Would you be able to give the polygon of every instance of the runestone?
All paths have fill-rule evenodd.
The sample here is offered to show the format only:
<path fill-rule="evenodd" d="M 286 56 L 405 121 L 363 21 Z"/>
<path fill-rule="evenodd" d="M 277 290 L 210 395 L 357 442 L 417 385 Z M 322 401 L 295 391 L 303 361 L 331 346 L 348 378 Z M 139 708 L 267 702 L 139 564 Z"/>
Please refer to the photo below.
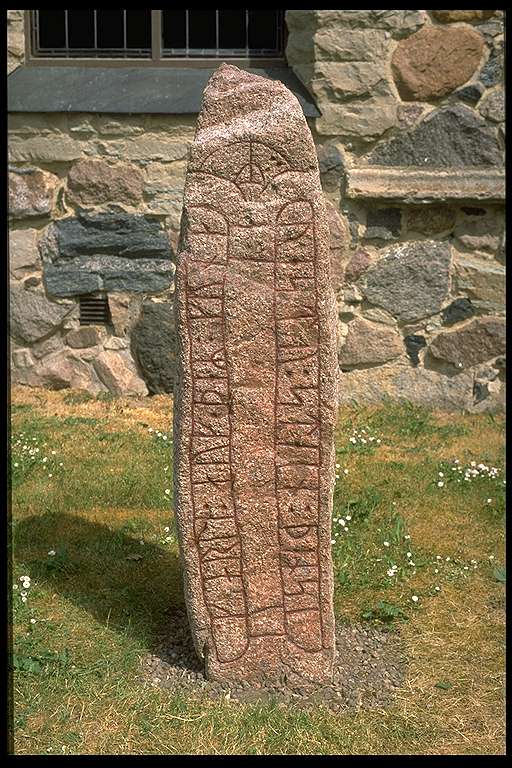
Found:
<path fill-rule="evenodd" d="M 187 168 L 175 293 L 175 308 L 178 342 L 178 369 L 174 409 L 174 497 L 187 607 L 195 647 L 209 679 L 231 681 L 305 680 L 320 683 L 331 681 L 335 648 L 331 546 L 331 521 L 334 478 L 334 433 L 337 405 L 336 306 L 329 275 L 329 233 L 314 144 L 299 102 L 283 84 L 223 64 L 208 81 Z"/>

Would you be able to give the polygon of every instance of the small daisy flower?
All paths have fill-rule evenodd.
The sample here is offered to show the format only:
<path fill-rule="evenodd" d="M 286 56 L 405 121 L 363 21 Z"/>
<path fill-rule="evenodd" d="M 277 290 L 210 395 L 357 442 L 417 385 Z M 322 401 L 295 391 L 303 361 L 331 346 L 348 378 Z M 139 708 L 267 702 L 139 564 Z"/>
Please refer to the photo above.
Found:
<path fill-rule="evenodd" d="M 417 603 L 419 601 L 419 597 L 415 595 L 414 594 L 411 598 L 411 600 L 415 603 Z"/>

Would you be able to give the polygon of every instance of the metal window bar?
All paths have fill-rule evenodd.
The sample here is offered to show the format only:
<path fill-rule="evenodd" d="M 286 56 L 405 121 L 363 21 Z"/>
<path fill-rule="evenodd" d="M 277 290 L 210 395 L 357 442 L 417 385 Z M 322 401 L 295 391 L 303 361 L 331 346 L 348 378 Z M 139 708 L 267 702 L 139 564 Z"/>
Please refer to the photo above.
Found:
<path fill-rule="evenodd" d="M 34 35 L 37 47 L 38 50 L 40 47 L 39 26 L 39 11 L 36 11 L 36 22 L 35 35 Z"/>
<path fill-rule="evenodd" d="M 41 24 L 38 10 L 28 12 L 29 17 L 31 48 L 28 59 L 62 59 L 60 60 L 81 58 L 93 60 L 99 58 L 124 59 L 148 59 L 148 63 L 156 62 L 160 64 L 163 58 L 186 58 L 191 60 L 205 58 L 231 58 L 244 59 L 259 58 L 282 59 L 284 47 L 284 11 L 275 11 L 276 37 L 276 47 L 271 49 L 267 48 L 251 49 L 249 43 L 250 17 L 249 10 L 245 9 L 245 46 L 238 48 L 220 48 L 220 19 L 219 10 L 216 10 L 216 47 L 212 49 L 190 48 L 190 34 L 191 28 L 189 10 L 185 10 L 185 49 L 163 48 L 161 11 L 151 11 L 152 41 L 152 48 L 129 48 L 127 44 L 127 11 L 123 9 L 123 47 L 103 48 L 98 46 L 98 12 L 94 9 L 94 46 L 90 48 L 69 48 L 69 17 L 68 10 L 64 10 L 65 43 L 63 47 L 49 48 L 41 48 L 40 37 Z"/>
<path fill-rule="evenodd" d="M 65 46 L 66 54 L 69 55 L 69 17 L 68 10 L 64 10 L 65 18 Z"/>
<path fill-rule="evenodd" d="M 249 54 L 249 11 L 247 8 L 245 11 L 245 54 L 247 58 Z"/>

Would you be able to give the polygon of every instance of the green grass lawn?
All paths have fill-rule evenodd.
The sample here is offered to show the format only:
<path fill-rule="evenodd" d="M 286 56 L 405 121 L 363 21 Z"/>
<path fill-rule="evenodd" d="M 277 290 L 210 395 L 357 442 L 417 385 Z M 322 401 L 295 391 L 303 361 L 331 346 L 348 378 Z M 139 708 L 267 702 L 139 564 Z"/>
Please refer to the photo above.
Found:
<path fill-rule="evenodd" d="M 171 398 L 160 396 L 142 401 L 91 397 L 79 392 L 57 392 L 12 388 L 12 565 L 14 752 L 24 754 L 504 754 L 504 673 L 505 613 L 503 417 L 432 414 L 408 405 L 345 409 L 339 415 L 333 533 L 336 618 L 343 623 L 366 621 L 400 633 L 408 660 L 406 680 L 391 708 L 330 714 L 327 710 L 305 711 L 277 706 L 191 700 L 139 682 L 140 660 L 165 630 L 167 612 L 184 603 L 172 507 Z"/>

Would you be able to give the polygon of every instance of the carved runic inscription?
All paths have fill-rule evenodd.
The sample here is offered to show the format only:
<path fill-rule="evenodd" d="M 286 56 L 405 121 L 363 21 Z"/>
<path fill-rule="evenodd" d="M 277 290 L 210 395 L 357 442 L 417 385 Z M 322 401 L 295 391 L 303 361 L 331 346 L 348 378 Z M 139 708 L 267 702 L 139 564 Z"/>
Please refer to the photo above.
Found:
<path fill-rule="evenodd" d="M 205 660 L 207 676 L 214 679 L 245 680 L 279 679 L 282 675 L 324 683 L 331 679 L 334 651 L 330 533 L 334 468 L 333 436 L 336 412 L 335 304 L 329 281 L 328 231 L 313 141 L 297 100 L 282 84 L 223 65 L 208 82 L 188 165 L 176 285 L 179 373 L 175 396 L 175 502 L 189 618 L 197 652 Z"/>

